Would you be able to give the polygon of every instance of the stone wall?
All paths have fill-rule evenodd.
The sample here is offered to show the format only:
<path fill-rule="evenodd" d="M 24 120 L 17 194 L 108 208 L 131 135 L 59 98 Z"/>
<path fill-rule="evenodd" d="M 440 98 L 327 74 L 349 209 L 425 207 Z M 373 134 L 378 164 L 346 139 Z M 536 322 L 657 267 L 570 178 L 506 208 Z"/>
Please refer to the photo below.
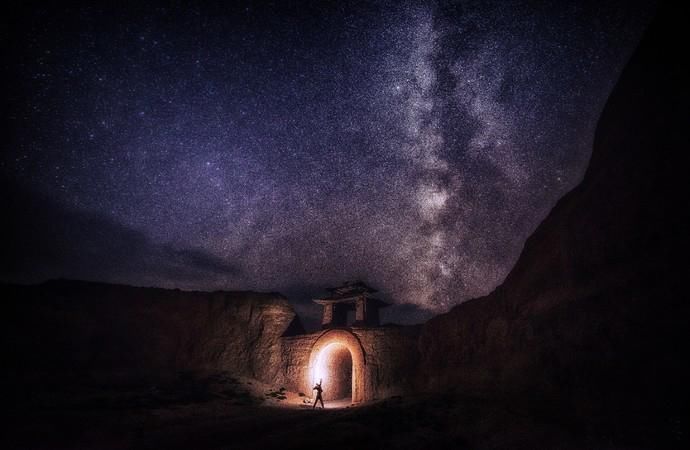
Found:
<path fill-rule="evenodd" d="M 375 328 L 334 329 L 308 334 L 283 338 L 282 355 L 282 385 L 289 389 L 310 395 L 314 376 L 316 355 L 331 343 L 343 343 L 349 347 L 353 357 L 353 371 L 355 375 L 353 398 L 355 402 L 372 400 L 402 394 L 411 388 L 415 376 L 416 364 L 419 358 L 417 352 L 417 339 L 420 327 L 414 326 L 391 326 Z"/>
<path fill-rule="evenodd" d="M 367 356 L 365 373 L 367 398 L 364 400 L 380 399 L 395 395 L 400 395 L 408 391 L 412 386 L 419 357 L 417 351 L 417 340 L 420 328 L 416 326 L 392 326 L 390 327 L 368 328 L 353 329 L 352 331 L 359 339 Z"/>

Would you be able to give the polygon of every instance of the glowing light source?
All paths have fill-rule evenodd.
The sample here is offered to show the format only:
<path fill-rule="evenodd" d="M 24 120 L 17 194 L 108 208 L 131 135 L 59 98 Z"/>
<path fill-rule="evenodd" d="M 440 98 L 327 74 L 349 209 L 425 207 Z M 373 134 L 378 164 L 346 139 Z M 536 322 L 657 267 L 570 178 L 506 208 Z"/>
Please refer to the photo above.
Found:
<path fill-rule="evenodd" d="M 334 342 L 327 345 L 321 350 L 317 356 L 316 363 L 314 364 L 312 378 L 312 385 L 320 381 L 326 387 L 329 383 L 329 378 L 330 372 L 329 367 L 331 364 L 331 360 L 335 351 L 344 348 L 348 348 L 344 345 L 336 342 Z"/>
<path fill-rule="evenodd" d="M 365 354 L 358 338 L 350 331 L 339 329 L 331 329 L 323 333 L 313 345 L 304 381 L 306 389 L 310 391 L 315 384 L 322 380 L 324 400 L 328 401 L 351 397 L 353 404 L 368 400 L 366 386 L 365 369 L 366 365 Z"/>

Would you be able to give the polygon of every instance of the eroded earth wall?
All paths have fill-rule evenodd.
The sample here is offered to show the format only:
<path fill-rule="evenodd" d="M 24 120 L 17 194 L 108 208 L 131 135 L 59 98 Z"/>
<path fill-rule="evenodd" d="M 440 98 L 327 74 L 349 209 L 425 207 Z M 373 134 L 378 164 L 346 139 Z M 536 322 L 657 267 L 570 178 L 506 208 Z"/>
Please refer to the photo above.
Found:
<path fill-rule="evenodd" d="M 597 127 L 591 163 L 581 184 L 560 201 L 526 243 L 517 264 L 502 285 L 486 297 L 466 302 L 425 324 L 420 339 L 419 390 L 443 390 L 451 388 L 490 395 L 518 395 L 530 399 L 532 405 L 551 404 L 580 417 L 612 411 L 623 413 L 682 415 L 688 399 L 688 317 L 690 312 L 687 291 L 688 218 L 687 169 L 683 159 L 688 149 L 688 69 L 680 54 L 687 54 L 687 40 L 683 38 L 683 23 L 661 11 L 624 71 L 606 105 Z"/>
<path fill-rule="evenodd" d="M 277 377 L 281 369 L 281 336 L 296 314 L 282 295 L 247 292 L 193 292 L 68 281 L 57 281 L 35 286 L 2 286 L 4 375 L 19 382 L 54 383 L 155 383 L 183 372 L 224 371 L 240 376 L 253 377 L 269 383 Z"/>

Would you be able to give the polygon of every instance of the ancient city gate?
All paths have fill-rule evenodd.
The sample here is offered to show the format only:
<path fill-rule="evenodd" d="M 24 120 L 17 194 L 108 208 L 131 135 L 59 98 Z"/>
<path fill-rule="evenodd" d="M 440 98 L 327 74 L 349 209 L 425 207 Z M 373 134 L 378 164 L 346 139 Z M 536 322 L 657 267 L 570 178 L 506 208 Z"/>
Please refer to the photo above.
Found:
<path fill-rule="evenodd" d="M 313 300 L 323 306 L 322 331 L 307 334 L 289 333 L 283 336 L 281 347 L 282 384 L 311 397 L 314 384 L 322 380 L 324 400 L 351 400 L 354 404 L 399 394 L 410 384 L 415 362 L 418 327 L 384 326 L 379 325 L 379 309 L 389 304 L 372 297 L 375 291 L 361 282 L 349 282 L 337 288 L 332 288 L 326 297 Z"/>
<path fill-rule="evenodd" d="M 367 400 L 366 385 L 366 353 L 359 338 L 347 327 L 358 328 L 379 327 L 379 308 L 389 305 L 373 296 L 376 291 L 360 281 L 346 283 L 339 287 L 326 289 L 331 293 L 323 298 L 314 299 L 315 302 L 323 306 L 322 327 L 326 331 L 321 334 L 313 346 L 310 355 L 308 372 L 312 378 L 311 385 L 323 379 L 324 391 L 324 399 L 332 400 L 351 397 L 353 403 Z M 353 311 L 354 321 L 348 324 L 348 315 Z"/>
<path fill-rule="evenodd" d="M 351 396 L 352 402 L 356 403 L 365 400 L 365 378 L 366 356 L 363 348 L 358 338 L 350 330 L 332 329 L 322 333 L 314 344 L 312 348 L 309 360 L 309 373 L 311 377 L 310 382 L 312 386 L 321 380 L 324 387 L 324 400 L 330 400 L 340 399 Z"/>

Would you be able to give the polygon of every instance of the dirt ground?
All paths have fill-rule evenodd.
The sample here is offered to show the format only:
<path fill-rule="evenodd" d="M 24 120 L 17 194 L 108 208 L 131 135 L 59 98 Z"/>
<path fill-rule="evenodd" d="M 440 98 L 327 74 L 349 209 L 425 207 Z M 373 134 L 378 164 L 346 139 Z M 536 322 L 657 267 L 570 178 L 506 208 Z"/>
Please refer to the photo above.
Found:
<path fill-rule="evenodd" d="M 682 440 L 680 424 L 668 424 L 667 442 L 655 442 L 654 433 L 645 429 L 643 421 L 633 427 L 636 434 L 627 437 L 606 420 L 593 420 L 585 424 L 565 420 L 547 412 L 531 411 L 507 403 L 460 395 L 423 395 L 390 398 L 362 405 L 352 405 L 346 400 L 326 403 L 327 409 L 312 409 L 310 397 L 250 380 L 218 375 L 205 380 L 184 380 L 166 388 L 156 386 L 104 389 L 33 392 L 31 397 L 15 404 L 7 413 L 1 446 L 5 449 L 301 449 L 315 448 L 340 449 L 509 448 L 513 449 L 636 448 L 671 447 Z"/>

